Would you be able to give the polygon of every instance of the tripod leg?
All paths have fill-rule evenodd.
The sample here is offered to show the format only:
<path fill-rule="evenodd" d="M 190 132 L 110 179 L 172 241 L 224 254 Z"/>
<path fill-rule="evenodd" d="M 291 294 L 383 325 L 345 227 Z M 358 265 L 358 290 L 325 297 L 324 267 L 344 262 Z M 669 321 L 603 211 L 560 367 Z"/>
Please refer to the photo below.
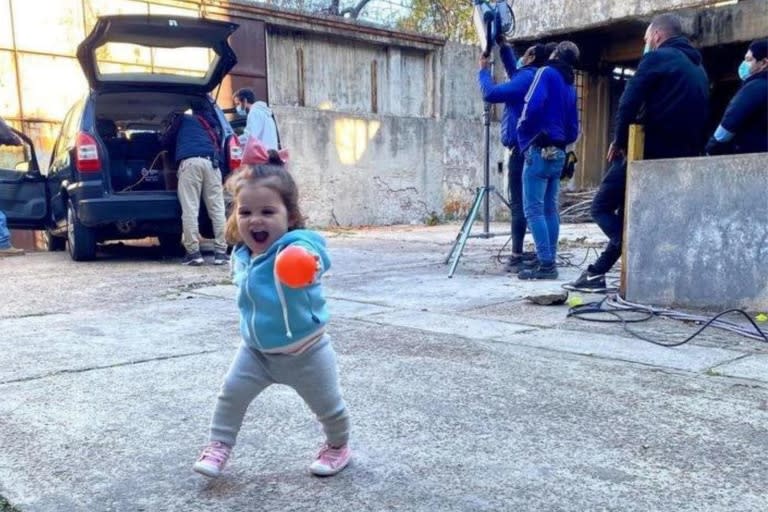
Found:
<path fill-rule="evenodd" d="M 446 264 L 450 260 L 451 256 L 455 256 L 451 265 L 448 276 L 450 279 L 453 275 L 469 235 L 484 198 L 487 194 L 487 188 L 478 188 L 476 194 L 475 200 L 469 213 L 463 224 L 448 258 L 446 260 Z"/>
<path fill-rule="evenodd" d="M 494 188 L 494 192 L 506 207 L 511 211 L 512 207 L 508 199 L 503 196 L 498 190 Z"/>
<path fill-rule="evenodd" d="M 463 223 L 458 233 L 450 251 L 443 264 L 448 264 L 453 256 L 459 244 L 462 235 L 469 226 L 470 231 L 473 222 L 474 224 L 474 217 L 471 213 L 477 208 L 479 208 L 479 202 L 481 199 L 483 191 L 479 188 L 477 188 L 473 203 L 467 215 L 464 219 Z"/>

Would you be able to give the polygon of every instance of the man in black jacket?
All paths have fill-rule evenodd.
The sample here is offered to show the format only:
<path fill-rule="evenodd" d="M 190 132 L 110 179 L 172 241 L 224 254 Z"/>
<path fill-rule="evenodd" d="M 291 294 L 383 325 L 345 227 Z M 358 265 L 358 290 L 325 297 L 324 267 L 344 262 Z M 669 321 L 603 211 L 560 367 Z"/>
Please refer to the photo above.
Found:
<path fill-rule="evenodd" d="M 673 14 L 662 14 L 654 18 L 644 34 L 645 49 L 635 74 L 628 82 L 619 102 L 614 140 L 610 145 L 607 157 L 610 166 L 593 201 L 591 212 L 593 218 L 609 239 L 607 247 L 596 261 L 574 282 L 565 286 L 569 289 L 595 292 L 606 290 L 605 275 L 621 256 L 626 178 L 626 154 L 629 126 L 633 123 L 643 124 L 645 129 L 644 159 L 676 158 L 701 155 L 706 138 L 705 129 L 709 114 L 708 79 L 702 65 L 702 57 L 683 34 L 680 18 Z"/>
<path fill-rule="evenodd" d="M 768 39 L 752 41 L 738 69 L 739 76 L 744 83 L 730 102 L 719 125 L 707 144 L 706 151 L 708 155 L 762 152 L 768 152 Z"/>

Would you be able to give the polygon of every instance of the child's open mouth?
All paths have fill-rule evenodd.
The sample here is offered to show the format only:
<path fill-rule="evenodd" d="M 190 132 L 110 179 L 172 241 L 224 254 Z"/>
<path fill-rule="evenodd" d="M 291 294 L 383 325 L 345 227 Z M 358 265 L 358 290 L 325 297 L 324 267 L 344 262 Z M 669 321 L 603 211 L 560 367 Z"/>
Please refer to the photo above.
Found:
<path fill-rule="evenodd" d="M 268 238 L 270 234 L 266 231 L 252 231 L 251 234 L 253 238 L 257 243 L 261 243 L 265 242 Z"/>

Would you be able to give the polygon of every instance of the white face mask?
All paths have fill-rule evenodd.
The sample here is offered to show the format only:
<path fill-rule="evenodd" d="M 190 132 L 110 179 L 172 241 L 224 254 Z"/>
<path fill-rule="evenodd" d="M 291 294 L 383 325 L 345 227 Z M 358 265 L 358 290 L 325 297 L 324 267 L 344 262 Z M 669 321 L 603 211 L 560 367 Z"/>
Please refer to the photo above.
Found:
<path fill-rule="evenodd" d="M 236 111 L 238 115 L 244 116 L 247 113 L 245 109 L 242 105 L 237 105 L 235 108 Z"/>

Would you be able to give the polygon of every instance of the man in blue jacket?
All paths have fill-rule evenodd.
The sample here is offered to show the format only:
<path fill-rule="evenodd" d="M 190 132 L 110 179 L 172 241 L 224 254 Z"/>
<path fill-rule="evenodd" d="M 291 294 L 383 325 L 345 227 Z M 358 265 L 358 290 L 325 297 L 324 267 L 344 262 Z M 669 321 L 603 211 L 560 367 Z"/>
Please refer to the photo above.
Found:
<path fill-rule="evenodd" d="M 511 231 L 512 253 L 505 267 L 506 272 L 519 272 L 523 267 L 523 261 L 533 259 L 533 254 L 523 253 L 523 243 L 527 227 L 523 207 L 522 178 L 524 159 L 518 143 L 517 126 L 524 104 L 525 96 L 534 78 L 537 69 L 545 63 L 556 47 L 553 42 L 546 45 L 537 44 L 528 48 L 520 60 L 516 63 L 514 50 L 508 44 L 501 44 L 499 53 L 509 80 L 500 84 L 495 84 L 490 69 L 488 57 L 481 56 L 478 80 L 485 103 L 505 103 L 500 126 L 502 144 L 509 149 L 508 176 L 509 199 L 511 214 Z"/>
<path fill-rule="evenodd" d="M 706 147 L 706 151 L 708 155 L 763 152 L 768 152 L 768 39 L 752 41 L 738 69 L 738 74 L 743 84 L 729 104 L 721 121 Z"/>
<path fill-rule="evenodd" d="M 525 216 L 534 239 L 538 263 L 535 267 L 521 270 L 517 276 L 521 279 L 556 279 L 558 275 L 556 264 L 556 256 L 559 233 L 559 221 L 558 202 L 560 178 L 564 164 L 566 147 L 576 141 L 579 131 L 578 109 L 574 67 L 579 57 L 579 48 L 569 40 L 559 43 L 546 65 L 538 70 L 525 97 L 525 103 L 517 128 L 519 146 L 525 157 L 523 176 L 523 199 Z"/>
<path fill-rule="evenodd" d="M 638 122 L 645 127 L 644 159 L 659 159 L 697 156 L 702 153 L 706 136 L 705 129 L 709 115 L 708 79 L 703 67 L 701 53 L 683 36 L 680 18 L 673 14 L 662 14 L 654 18 L 646 30 L 644 52 L 634 76 L 629 80 L 619 102 L 614 140 L 610 145 L 607 157 L 610 166 L 592 203 L 591 216 L 610 240 L 597 260 L 588 267 L 576 281 L 565 285 L 566 289 L 590 292 L 606 291 L 605 275 L 621 256 L 627 164 L 625 155 L 628 139 L 629 125 Z"/>
<path fill-rule="evenodd" d="M 221 150 L 219 124 L 209 110 L 204 104 L 194 106 L 191 114 L 174 114 L 161 139 L 162 144 L 170 148 L 176 147 L 174 153 L 178 171 L 178 195 L 182 210 L 182 242 L 187 253 L 182 261 L 182 265 L 199 266 L 204 264 L 199 242 L 199 212 L 201 197 L 205 204 L 212 224 L 214 235 L 214 265 L 223 265 L 229 261 L 226 253 L 225 226 L 226 221 L 222 179 L 220 168 Z"/>

